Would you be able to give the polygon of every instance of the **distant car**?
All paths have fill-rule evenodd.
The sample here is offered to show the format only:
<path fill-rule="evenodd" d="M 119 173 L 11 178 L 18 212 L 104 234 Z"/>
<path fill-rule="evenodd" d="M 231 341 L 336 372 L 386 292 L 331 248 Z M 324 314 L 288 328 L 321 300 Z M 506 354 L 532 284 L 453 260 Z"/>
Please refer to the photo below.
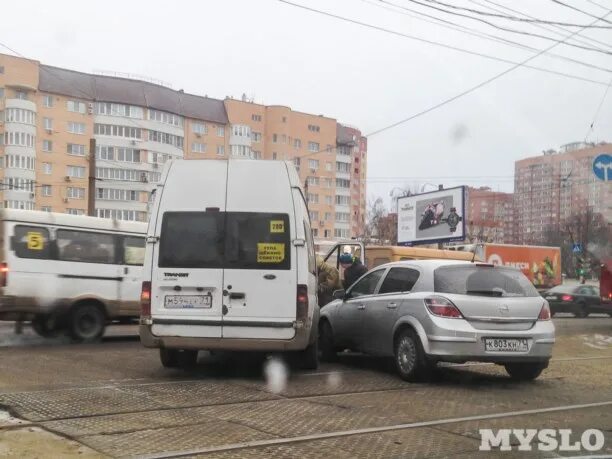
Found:
<path fill-rule="evenodd" d="M 378 356 L 393 356 L 398 373 L 403 379 L 411 381 L 427 375 L 437 362 L 452 362 L 483 361 L 504 365 L 510 376 L 518 380 L 533 380 L 548 366 L 555 340 L 555 331 L 547 301 L 541 297 L 528 279 L 517 269 L 463 261 L 439 260 L 412 260 L 381 265 L 368 272 L 346 291 L 340 290 L 333 293 L 336 299 L 321 309 L 319 328 L 319 348 L 323 360 L 333 359 L 338 351 L 350 349 Z"/>
<path fill-rule="evenodd" d="M 586 317 L 591 313 L 606 313 L 612 316 L 612 304 L 602 304 L 599 290 L 596 286 L 588 285 L 560 285 L 545 292 L 543 296 L 549 303 L 551 310 L 551 314 L 553 315 L 559 312 L 567 312 L 582 318 Z"/>

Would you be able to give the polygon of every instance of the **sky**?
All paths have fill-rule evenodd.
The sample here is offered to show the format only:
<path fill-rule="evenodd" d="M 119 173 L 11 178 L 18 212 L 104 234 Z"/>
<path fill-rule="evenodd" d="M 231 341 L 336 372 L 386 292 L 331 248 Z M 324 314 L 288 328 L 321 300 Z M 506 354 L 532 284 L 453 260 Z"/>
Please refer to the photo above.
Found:
<path fill-rule="evenodd" d="M 612 21 L 611 0 L 562 0 L 585 12 L 578 12 L 551 0 L 290 0 L 295 3 L 363 23 L 356 24 L 273 0 L 175 1 L 66 1 L 4 0 L 0 52 L 11 54 L 3 45 L 43 63 L 82 71 L 114 71 L 142 75 L 170 82 L 175 89 L 216 98 L 248 96 L 258 103 L 287 105 L 299 111 L 325 115 L 357 127 L 366 135 L 430 108 L 511 68 L 514 64 L 465 53 L 368 27 L 363 24 L 519 63 L 554 45 L 555 41 L 500 30 L 483 23 L 430 8 L 450 9 L 435 2 L 494 13 L 489 7 L 517 17 L 523 14 L 549 21 L 586 25 L 605 15 Z M 395 188 L 430 191 L 436 184 L 486 186 L 502 191 L 513 191 L 514 161 L 574 141 L 612 141 L 612 88 L 604 101 L 604 94 L 612 78 L 612 44 L 610 30 L 534 24 L 476 15 L 499 26 L 525 32 L 541 34 L 561 40 L 578 30 L 567 42 L 603 49 L 602 53 L 559 44 L 549 52 L 604 69 L 597 69 L 544 54 L 527 64 L 596 81 L 590 83 L 521 66 L 474 91 L 424 115 L 369 137 L 368 156 L 368 196 L 388 198 Z M 525 49 L 442 27 L 435 17 L 478 33 L 518 42 L 535 49 Z M 463 10 L 452 10 L 460 14 L 477 15 Z M 600 21 L 595 24 L 612 27 L 612 23 Z M 509 6 L 519 14 L 500 9 Z"/>

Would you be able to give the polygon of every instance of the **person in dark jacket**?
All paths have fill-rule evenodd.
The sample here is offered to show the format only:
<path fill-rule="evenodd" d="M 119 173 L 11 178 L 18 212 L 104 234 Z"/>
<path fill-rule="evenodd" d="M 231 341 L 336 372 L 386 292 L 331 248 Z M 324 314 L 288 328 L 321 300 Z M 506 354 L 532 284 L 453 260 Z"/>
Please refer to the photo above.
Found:
<path fill-rule="evenodd" d="M 364 274 L 368 271 L 367 267 L 361 263 L 360 259 L 354 256 L 349 253 L 343 253 L 339 258 L 340 265 L 344 268 L 344 273 L 343 286 L 345 290 L 349 288 L 352 284 Z"/>

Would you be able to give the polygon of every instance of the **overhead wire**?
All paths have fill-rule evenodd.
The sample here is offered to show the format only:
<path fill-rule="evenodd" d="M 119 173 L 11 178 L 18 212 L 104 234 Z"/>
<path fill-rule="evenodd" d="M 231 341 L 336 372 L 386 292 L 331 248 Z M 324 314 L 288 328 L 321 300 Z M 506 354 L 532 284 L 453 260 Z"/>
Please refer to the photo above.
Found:
<path fill-rule="evenodd" d="M 567 8 L 581 13 L 592 18 L 598 17 L 588 12 L 571 5 L 563 2 L 559 0 L 549 0 L 556 4 L 560 5 Z M 603 22 L 606 22 L 612 24 L 612 22 L 606 20 Z"/>
<path fill-rule="evenodd" d="M 588 137 L 592 133 L 593 129 L 607 96 L 611 86 L 612 86 L 612 78 L 611 78 L 609 83 L 597 108 L 593 117 L 593 121 L 592 121 L 586 134 L 585 135 L 584 142 L 587 142 Z"/>

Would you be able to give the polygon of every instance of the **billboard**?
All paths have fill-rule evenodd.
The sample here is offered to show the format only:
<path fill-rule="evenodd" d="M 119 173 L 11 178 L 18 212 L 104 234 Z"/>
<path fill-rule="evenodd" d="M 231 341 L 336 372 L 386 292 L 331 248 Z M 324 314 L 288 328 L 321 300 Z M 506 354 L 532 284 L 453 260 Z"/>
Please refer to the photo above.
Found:
<path fill-rule="evenodd" d="M 404 197 L 398 199 L 398 244 L 407 246 L 440 242 L 463 241 L 465 234 L 465 200 L 466 190 L 464 186 Z"/>

